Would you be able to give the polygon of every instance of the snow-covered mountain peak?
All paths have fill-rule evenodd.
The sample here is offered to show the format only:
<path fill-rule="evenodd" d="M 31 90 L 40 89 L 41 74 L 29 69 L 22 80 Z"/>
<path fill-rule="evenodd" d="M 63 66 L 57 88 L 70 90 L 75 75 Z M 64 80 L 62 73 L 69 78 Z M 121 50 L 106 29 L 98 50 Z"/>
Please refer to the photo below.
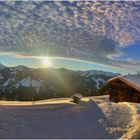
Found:
<path fill-rule="evenodd" d="M 101 75 L 112 76 L 112 77 L 120 75 L 119 73 L 115 73 L 103 71 L 93 70 L 88 70 L 84 71 L 77 71 L 84 76 L 85 75 L 90 76 L 97 75 Z"/>
<path fill-rule="evenodd" d="M 14 68 L 19 71 L 23 71 L 27 69 L 27 67 L 23 65 L 18 65 Z"/>
<path fill-rule="evenodd" d="M 41 99 L 61 97 L 65 97 L 65 96 L 69 97 L 73 95 L 75 93 L 80 93 L 84 95 L 82 96 L 87 96 L 96 95 L 98 91 L 103 85 L 106 81 L 113 77 L 114 77 L 113 73 L 100 72 L 92 70 L 90 71 L 73 71 L 65 69 L 47 69 L 46 73 L 46 69 L 42 68 L 35 70 L 37 69 L 32 69 L 25 66 L 19 65 L 15 67 L 7 67 L 6 69 L 2 70 L 1 69 L 0 78 L 0 89 L 1 97 L 5 97 L 7 99 L 14 100 L 12 99 L 21 100 L 32 100 L 33 96 L 36 99 Z M 64 85 L 64 81 L 66 84 L 67 86 Z"/>

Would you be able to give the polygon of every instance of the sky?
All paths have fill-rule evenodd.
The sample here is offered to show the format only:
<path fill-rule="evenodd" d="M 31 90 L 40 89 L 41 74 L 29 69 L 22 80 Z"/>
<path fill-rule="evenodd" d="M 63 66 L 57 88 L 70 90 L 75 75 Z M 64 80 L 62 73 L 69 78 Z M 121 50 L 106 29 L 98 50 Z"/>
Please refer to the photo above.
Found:
<path fill-rule="evenodd" d="M 140 23 L 140 1 L 0 1 L 0 62 L 3 64 L 8 66 L 25 65 L 29 67 L 44 67 L 42 60 L 48 58 L 51 63 L 51 67 L 57 68 L 62 67 L 75 70 L 85 70 L 92 69 L 101 70 L 124 73 L 133 73 L 140 70 Z"/>

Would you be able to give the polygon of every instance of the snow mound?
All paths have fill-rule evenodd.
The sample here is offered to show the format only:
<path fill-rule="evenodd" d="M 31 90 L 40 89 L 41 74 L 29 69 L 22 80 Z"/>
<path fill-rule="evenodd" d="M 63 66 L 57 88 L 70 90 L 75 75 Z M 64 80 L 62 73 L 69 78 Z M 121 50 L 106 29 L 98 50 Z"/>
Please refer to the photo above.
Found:
<path fill-rule="evenodd" d="M 140 138 L 140 104 L 124 102 L 118 103 L 114 103 L 108 100 L 108 96 L 100 96 L 92 99 L 98 104 L 99 108 L 100 107 L 104 114 L 106 119 L 101 119 L 100 122 L 108 132 L 111 135 L 115 138 L 128 139 Z"/>
<path fill-rule="evenodd" d="M 128 103 L 126 103 L 131 110 L 131 114 L 133 114 L 132 117 L 132 123 L 131 121 L 132 126 L 129 130 L 121 139 L 139 139 L 140 137 L 140 104 Z"/>

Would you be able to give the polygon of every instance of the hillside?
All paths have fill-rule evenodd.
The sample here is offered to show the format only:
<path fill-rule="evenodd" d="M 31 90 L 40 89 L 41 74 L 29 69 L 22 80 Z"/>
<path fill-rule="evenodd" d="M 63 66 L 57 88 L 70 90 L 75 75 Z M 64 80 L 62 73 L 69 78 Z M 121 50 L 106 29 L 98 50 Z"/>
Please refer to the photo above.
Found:
<path fill-rule="evenodd" d="M 140 138 L 139 132 L 140 128 L 140 105 L 133 103 L 113 103 L 108 100 L 108 96 L 95 96 L 97 97 L 83 98 L 79 104 L 79 105 L 72 103 L 70 98 L 56 99 L 52 99 L 40 101 L 32 102 L 5 101 L 0 101 L 0 106 L 1 104 L 0 110 L 1 114 L 0 125 L 1 126 L 0 133 L 0 138 L 29 138 L 27 139 L 36 138 L 61 138 L 59 139 L 66 138 L 71 138 L 75 139 L 78 138 L 82 139 L 83 138 L 87 139 L 88 138 L 103 139 L 136 138 Z"/>
<path fill-rule="evenodd" d="M 69 97 L 73 95 L 75 93 L 81 93 L 85 96 L 89 96 L 96 95 L 98 90 L 102 87 L 105 81 L 117 75 L 119 75 L 118 73 L 114 73 L 101 71 L 89 70 L 91 71 L 74 71 L 62 68 L 61 69 L 47 68 L 32 69 L 24 66 L 20 65 L 16 67 L 6 67 L 1 64 L 0 67 L 0 98 L 4 100 L 38 100 L 50 98 L 65 97 Z"/>

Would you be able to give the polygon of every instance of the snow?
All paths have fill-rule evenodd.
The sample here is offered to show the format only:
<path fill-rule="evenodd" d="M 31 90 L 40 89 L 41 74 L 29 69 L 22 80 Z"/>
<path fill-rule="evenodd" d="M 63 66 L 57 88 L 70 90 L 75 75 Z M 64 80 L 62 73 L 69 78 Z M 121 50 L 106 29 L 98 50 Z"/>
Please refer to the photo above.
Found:
<path fill-rule="evenodd" d="M 97 96 L 99 97 L 90 98 L 96 102 L 103 112 L 105 116 L 106 120 L 102 119 L 100 121 L 105 128 L 109 133 L 111 135 L 115 138 L 128 139 L 133 139 L 140 138 L 140 104 L 136 103 L 120 102 L 122 103 L 114 103 L 108 100 L 108 96 Z"/>
<path fill-rule="evenodd" d="M 83 98 L 82 94 L 78 93 L 76 94 L 75 94 L 71 97 L 78 97 L 79 99 Z"/>
<path fill-rule="evenodd" d="M 11 80 L 12 82 L 16 80 L 13 78 L 9 78 L 8 80 L 4 82 L 3 86 L 6 87 L 10 84 Z"/>
<path fill-rule="evenodd" d="M 25 87 L 30 87 L 32 82 L 31 78 L 29 77 L 23 79 L 17 83 L 17 87 L 19 85 L 21 85 Z"/>
<path fill-rule="evenodd" d="M 101 75 L 112 76 L 116 76 L 121 75 L 119 73 L 115 73 L 103 71 L 89 70 L 85 71 L 77 71 L 84 76 L 85 75 L 91 76 L 96 75 Z"/>
<path fill-rule="evenodd" d="M 28 69 L 26 66 L 22 65 L 17 65 L 16 67 L 12 67 L 8 69 L 10 70 L 12 75 L 16 75 L 17 73 L 17 71 L 24 71 Z"/>
<path fill-rule="evenodd" d="M 139 138 L 140 122 L 140 104 L 129 103 L 123 102 L 125 103 L 114 103 L 109 101 L 108 96 L 95 96 L 97 97 L 84 98 L 77 104 L 72 103 L 70 98 L 52 99 L 40 101 L 32 102 L 5 101 L 0 101 L 0 110 L 1 114 L 0 125 L 1 126 L 0 133 L 0 138 L 29 138 L 27 139 L 36 138 L 56 138 L 63 139 L 67 138 L 72 139 L 82 138 L 86 139 L 90 138 L 99 139 L 114 139 L 114 138 L 118 139 L 125 138 L 125 139 L 132 138 Z"/>
<path fill-rule="evenodd" d="M 83 100 L 84 104 L 78 105 L 72 103 L 70 99 L 66 100 L 62 99 L 59 99 L 46 102 L 44 100 L 42 105 L 37 105 L 38 102 L 36 103 L 32 106 L 5 106 L 3 105 L 0 109 L 1 113 L 1 117 L 0 122 L 2 129 L 0 129 L 0 137 L 3 138 L 30 138 L 28 139 L 35 138 L 58 138 L 62 139 L 69 138 L 101 138 L 103 137 L 108 138 L 112 138 L 98 122 L 98 120 L 102 115 L 95 103 L 91 102 L 88 100 Z M 99 115 L 95 115 L 96 112 Z"/>
<path fill-rule="evenodd" d="M 1 75 L 3 74 L 0 74 L 0 79 L 1 79 L 5 78 Z"/>
<path fill-rule="evenodd" d="M 140 88 L 140 74 L 136 75 L 132 75 L 122 76 L 121 78 L 125 79 L 126 80 L 136 86 Z"/>
<path fill-rule="evenodd" d="M 17 72 L 12 70 L 11 73 L 12 75 L 16 75 L 17 73 Z"/>
<path fill-rule="evenodd" d="M 91 79 L 94 80 L 96 83 L 96 88 L 99 89 L 100 89 L 100 87 L 101 83 L 105 83 L 105 80 L 100 77 L 96 79 L 94 78 Z"/>
<path fill-rule="evenodd" d="M 12 73 L 13 71 L 13 73 L 17 71 L 24 71 L 28 68 L 26 66 L 22 65 L 18 65 L 15 67 L 11 67 L 9 68 Z"/>
<path fill-rule="evenodd" d="M 3 85 L 4 87 L 8 86 L 11 80 L 11 78 L 9 78 Z"/>
<path fill-rule="evenodd" d="M 127 139 L 125 138 L 130 139 L 135 139 L 140 138 L 140 104 L 128 103 L 125 104 L 129 104 L 128 105 L 131 109 L 131 114 L 133 114 L 132 117 L 132 126 L 128 132 L 121 138 L 123 139 Z"/>
<path fill-rule="evenodd" d="M 15 70 L 22 71 L 26 70 L 28 68 L 23 65 L 19 65 L 15 67 Z"/>
<path fill-rule="evenodd" d="M 93 80 L 96 82 L 96 88 L 99 89 L 100 89 L 100 82 L 103 83 L 105 83 L 105 80 L 101 78 L 98 78 Z"/>
<path fill-rule="evenodd" d="M 43 80 L 32 80 L 32 85 L 31 86 L 35 88 L 36 92 L 39 93 L 42 81 Z"/>
<path fill-rule="evenodd" d="M 16 85 L 16 87 L 22 86 L 25 87 L 34 87 L 37 93 L 39 93 L 41 87 L 42 81 L 43 80 L 33 80 L 29 77 L 27 77 L 19 81 L 18 82 Z"/>

